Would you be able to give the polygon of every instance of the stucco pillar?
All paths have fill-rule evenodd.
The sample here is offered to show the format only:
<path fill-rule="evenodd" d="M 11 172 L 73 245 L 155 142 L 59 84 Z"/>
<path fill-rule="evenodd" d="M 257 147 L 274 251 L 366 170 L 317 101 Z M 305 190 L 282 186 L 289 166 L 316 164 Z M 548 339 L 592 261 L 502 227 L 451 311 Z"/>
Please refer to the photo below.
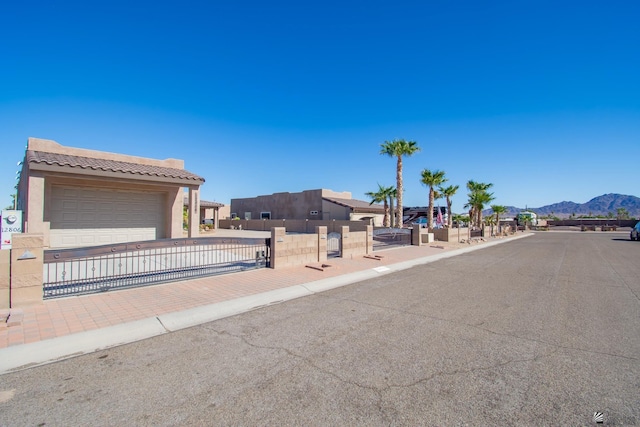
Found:
<path fill-rule="evenodd" d="M 420 231 L 421 225 L 419 224 L 413 224 L 411 236 L 411 244 L 416 246 L 420 246 L 421 244 L 421 240 Z"/>
<path fill-rule="evenodd" d="M 352 258 L 352 246 L 349 237 L 349 233 L 350 231 L 349 226 L 339 226 L 340 233 L 341 249 L 341 258 Z"/>
<path fill-rule="evenodd" d="M 328 257 L 327 256 L 327 226 L 315 226 L 315 232 L 317 236 L 318 240 L 318 262 L 322 262 L 327 261 Z"/>
<path fill-rule="evenodd" d="M 43 300 L 43 236 L 40 234 L 33 234 L 14 234 L 12 238 L 11 261 L 10 304 L 12 308 L 41 304 Z"/>
<path fill-rule="evenodd" d="M 44 234 L 45 232 L 44 216 L 45 180 L 42 176 L 33 175 L 28 178 L 27 201 L 27 210 L 23 212 L 25 223 L 25 233 L 31 233 Z"/>
<path fill-rule="evenodd" d="M 167 231 L 165 237 L 174 239 L 183 237 L 183 230 L 184 226 L 183 221 L 184 195 L 183 187 L 168 192 L 168 209 L 167 218 L 169 218 L 169 223 L 167 227 Z"/>
<path fill-rule="evenodd" d="M 373 225 L 368 225 L 366 228 L 366 254 L 372 254 L 373 252 Z"/>
<path fill-rule="evenodd" d="M 200 214 L 199 216 L 200 209 L 199 201 L 199 188 L 195 188 L 189 187 L 189 195 L 188 228 L 188 237 L 190 238 L 199 237 Z"/>
<path fill-rule="evenodd" d="M 9 249 L 0 250 L 0 310 L 6 309 L 10 308 L 10 256 L 11 252 Z"/>
<path fill-rule="evenodd" d="M 286 236 L 286 229 L 283 227 L 273 227 L 271 230 L 271 245 L 270 250 L 271 262 L 270 267 L 273 269 L 277 268 L 279 263 L 286 264 L 286 244 L 285 240 Z M 283 254 L 285 255 L 283 260 Z"/>

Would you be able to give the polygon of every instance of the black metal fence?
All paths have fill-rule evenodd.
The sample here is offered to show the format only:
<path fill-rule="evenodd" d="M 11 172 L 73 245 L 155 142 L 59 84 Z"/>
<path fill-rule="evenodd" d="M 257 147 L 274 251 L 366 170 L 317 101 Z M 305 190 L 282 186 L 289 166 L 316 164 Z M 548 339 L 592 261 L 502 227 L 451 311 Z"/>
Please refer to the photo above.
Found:
<path fill-rule="evenodd" d="M 473 227 L 469 232 L 471 238 L 485 237 L 484 236 L 484 232 L 483 228 L 479 228 Z"/>
<path fill-rule="evenodd" d="M 44 298 L 101 292 L 108 290 L 142 286 L 160 283 L 266 267 L 270 267 L 270 239 L 206 237 L 187 239 L 168 239 L 73 249 L 46 250 L 44 254 Z"/>
<path fill-rule="evenodd" d="M 373 251 L 387 248 L 391 246 L 402 246 L 411 245 L 412 229 L 400 228 L 374 228 L 373 233 Z"/>

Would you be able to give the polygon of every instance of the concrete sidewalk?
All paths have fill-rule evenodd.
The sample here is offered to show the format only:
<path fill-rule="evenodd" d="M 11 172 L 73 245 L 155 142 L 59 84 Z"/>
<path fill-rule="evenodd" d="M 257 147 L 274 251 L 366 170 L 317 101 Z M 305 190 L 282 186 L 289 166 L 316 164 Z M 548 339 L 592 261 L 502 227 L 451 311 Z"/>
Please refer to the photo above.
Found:
<path fill-rule="evenodd" d="M 41 305 L 19 309 L 12 309 L 6 322 L 0 322 L 0 373 L 23 369 L 136 341 L 212 321 L 262 307 L 313 294 L 445 258 L 532 235 L 526 233 L 504 238 L 489 238 L 478 243 L 466 244 L 439 242 L 426 246 L 408 246 L 375 252 L 382 257 L 378 259 L 363 257 L 351 259 L 334 258 L 326 262 L 330 266 L 320 270 L 303 266 L 278 269 L 262 269 L 103 293 L 47 300 Z"/>

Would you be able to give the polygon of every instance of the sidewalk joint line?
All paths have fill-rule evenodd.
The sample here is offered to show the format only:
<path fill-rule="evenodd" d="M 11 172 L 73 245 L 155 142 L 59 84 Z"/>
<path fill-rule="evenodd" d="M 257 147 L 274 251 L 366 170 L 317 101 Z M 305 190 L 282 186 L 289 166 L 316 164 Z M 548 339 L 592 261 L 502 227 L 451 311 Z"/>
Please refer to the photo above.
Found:
<path fill-rule="evenodd" d="M 155 317 L 158 322 L 159 322 L 163 329 L 167 332 L 171 332 L 163 323 L 159 317 L 160 316 L 157 316 Z"/>

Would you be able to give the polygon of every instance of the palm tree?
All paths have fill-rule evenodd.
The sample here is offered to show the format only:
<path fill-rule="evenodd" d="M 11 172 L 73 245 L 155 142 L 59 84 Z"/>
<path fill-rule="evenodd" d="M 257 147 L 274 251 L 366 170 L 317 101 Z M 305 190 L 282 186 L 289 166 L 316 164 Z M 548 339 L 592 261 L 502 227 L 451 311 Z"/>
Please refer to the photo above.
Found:
<path fill-rule="evenodd" d="M 397 193 L 396 198 L 397 203 L 396 216 L 396 224 L 398 227 L 402 227 L 403 208 L 402 204 L 403 200 L 403 185 L 402 172 L 403 168 L 402 159 L 403 156 L 410 156 L 420 151 L 420 149 L 415 141 L 407 141 L 403 139 L 395 139 L 391 141 L 385 141 L 381 146 L 380 154 L 382 154 L 397 158 L 396 177 L 396 189 Z"/>
<path fill-rule="evenodd" d="M 468 194 L 469 200 L 465 207 L 466 208 L 470 208 L 470 221 L 474 222 L 479 228 L 482 224 L 482 211 L 485 205 L 491 202 L 494 198 L 492 193 L 488 193 L 488 189 L 494 185 L 492 184 L 482 183 L 471 180 L 467 181 L 467 189 L 471 192 Z"/>
<path fill-rule="evenodd" d="M 507 208 L 505 206 L 501 205 L 491 205 L 491 208 L 495 214 L 495 221 L 497 225 L 497 229 L 498 235 L 500 232 L 500 214 L 503 214 L 507 212 Z"/>
<path fill-rule="evenodd" d="M 442 184 L 448 180 L 445 177 L 445 172 L 438 170 L 432 171 L 427 169 L 423 169 L 421 173 L 421 183 L 429 187 L 429 192 L 428 219 L 428 226 L 429 228 L 433 227 L 433 208 L 435 196 L 435 187 L 442 185 Z"/>
<path fill-rule="evenodd" d="M 384 208 L 383 227 L 390 227 L 390 206 L 388 200 L 390 193 L 393 189 L 393 187 L 384 187 L 378 183 L 378 191 L 374 192 L 368 192 L 364 194 L 368 197 L 372 199 L 370 205 L 374 203 L 383 203 Z"/>
<path fill-rule="evenodd" d="M 459 187 L 458 185 L 452 185 L 444 188 L 440 186 L 439 190 L 443 195 L 445 197 L 447 205 L 448 221 L 448 227 L 451 228 L 453 221 L 453 216 L 451 210 L 452 204 L 451 197 L 456 193 Z"/>
<path fill-rule="evenodd" d="M 621 207 L 616 209 L 617 218 L 620 219 L 628 219 L 629 215 L 629 213 L 626 209 L 626 208 Z"/>
<path fill-rule="evenodd" d="M 466 215 L 458 214 L 453 214 L 452 216 L 454 221 L 457 223 L 457 227 L 460 228 L 461 223 L 466 223 L 468 219 Z"/>
<path fill-rule="evenodd" d="M 491 226 L 492 234 L 493 236 L 493 225 L 495 224 L 495 220 L 496 221 L 494 216 L 486 216 L 488 217 L 484 218 L 485 224 Z"/>
<path fill-rule="evenodd" d="M 396 209 L 395 207 L 394 209 L 394 200 L 396 199 L 397 195 L 397 189 L 393 187 L 388 187 L 389 190 L 387 195 L 389 199 L 390 213 L 390 226 L 392 227 L 396 227 L 397 229 L 397 224 L 391 224 L 391 222 L 394 222 L 394 217 L 395 219 L 394 213 Z"/>
<path fill-rule="evenodd" d="M 444 194 L 441 192 L 439 188 L 438 189 L 434 189 L 434 205 L 437 200 L 444 198 Z M 439 208 L 440 204 L 438 201 L 438 206 Z M 444 226 L 444 224 L 442 224 L 440 225 Z M 440 209 L 439 210 L 440 212 Z M 432 211 L 433 213 L 433 210 Z"/>

